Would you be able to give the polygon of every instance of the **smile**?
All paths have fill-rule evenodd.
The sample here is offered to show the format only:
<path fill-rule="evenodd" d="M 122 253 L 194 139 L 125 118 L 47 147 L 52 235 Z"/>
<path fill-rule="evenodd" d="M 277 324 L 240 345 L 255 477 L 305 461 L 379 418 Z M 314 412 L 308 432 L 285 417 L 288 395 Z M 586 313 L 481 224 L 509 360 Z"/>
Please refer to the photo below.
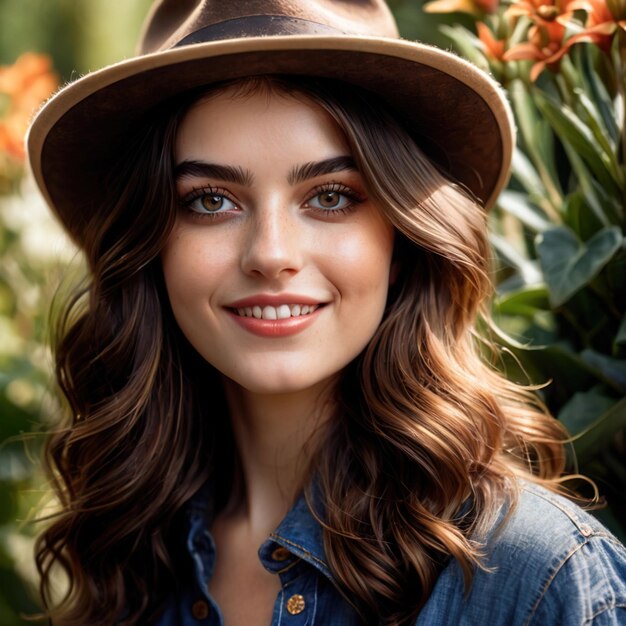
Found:
<path fill-rule="evenodd" d="M 277 306 L 266 305 L 262 307 L 259 305 L 237 308 L 233 310 L 238 316 L 243 317 L 267 320 L 280 320 L 309 315 L 315 311 L 320 305 L 316 304 L 284 304 Z"/>

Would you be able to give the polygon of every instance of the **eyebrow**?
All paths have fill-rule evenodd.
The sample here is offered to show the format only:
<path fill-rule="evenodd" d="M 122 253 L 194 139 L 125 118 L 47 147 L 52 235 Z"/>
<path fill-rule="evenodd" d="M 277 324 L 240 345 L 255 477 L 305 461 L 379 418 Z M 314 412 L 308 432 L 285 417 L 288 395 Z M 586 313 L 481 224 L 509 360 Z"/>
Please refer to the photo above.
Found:
<path fill-rule="evenodd" d="M 221 165 L 194 160 L 184 160 L 175 167 L 174 174 L 175 181 L 187 177 L 199 177 L 212 178 L 245 186 L 251 186 L 254 180 L 254 175 L 248 170 L 238 166 Z M 357 171 L 357 167 L 353 158 L 349 156 L 340 156 L 316 162 L 310 162 L 296 166 L 288 173 L 287 182 L 292 185 L 323 175 L 349 170 Z"/>
<path fill-rule="evenodd" d="M 349 156 L 340 156 L 317 162 L 311 162 L 300 165 L 293 168 L 288 175 L 288 184 L 293 185 L 318 176 L 349 170 L 357 170 L 355 162 L 353 158 Z"/>
<path fill-rule="evenodd" d="M 251 186 L 255 177 L 250 171 L 240 167 L 214 164 L 195 160 L 184 160 L 175 167 L 174 173 L 174 177 L 177 182 L 180 178 L 191 177 L 201 177 L 212 178 L 245 186 Z"/>

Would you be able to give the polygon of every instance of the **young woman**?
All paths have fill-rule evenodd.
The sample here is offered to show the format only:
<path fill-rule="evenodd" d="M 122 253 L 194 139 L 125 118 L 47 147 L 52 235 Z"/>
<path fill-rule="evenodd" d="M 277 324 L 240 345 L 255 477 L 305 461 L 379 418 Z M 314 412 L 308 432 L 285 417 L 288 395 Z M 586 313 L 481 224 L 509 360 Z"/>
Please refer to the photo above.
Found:
<path fill-rule="evenodd" d="M 56 351 L 58 381 L 68 401 L 69 423 L 51 437 L 46 460 L 62 508 L 39 540 L 37 556 L 44 596 L 54 624 L 264 625 L 441 624 L 626 624 L 626 551 L 599 523 L 557 493 L 564 468 L 563 431 L 529 392 L 507 381 L 483 360 L 484 347 L 474 327 L 491 291 L 485 211 L 505 183 L 512 143 L 508 110 L 495 84 L 463 62 L 435 49 L 395 40 L 391 18 L 381 3 L 285 2 L 163 2 L 155 7 L 146 30 L 144 52 L 157 51 L 81 79 L 57 95 L 34 121 L 29 144 L 35 177 L 61 220 L 86 255 L 90 281 L 67 306 Z M 66 596 L 55 601 L 53 585 L 59 565 L 70 578 Z"/>

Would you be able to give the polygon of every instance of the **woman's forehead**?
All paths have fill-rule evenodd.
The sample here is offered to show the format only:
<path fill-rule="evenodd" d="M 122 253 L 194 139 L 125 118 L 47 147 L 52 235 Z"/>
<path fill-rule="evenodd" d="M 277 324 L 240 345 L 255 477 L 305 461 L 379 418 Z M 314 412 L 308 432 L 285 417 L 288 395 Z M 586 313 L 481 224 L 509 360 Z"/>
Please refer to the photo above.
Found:
<path fill-rule="evenodd" d="M 200 98 L 193 104 L 181 120 L 176 140 L 176 161 L 211 158 L 219 162 L 238 161 L 252 161 L 256 155 L 272 156 L 277 165 L 284 160 L 295 159 L 304 162 L 351 154 L 344 134 L 338 125 L 322 107 L 306 97 L 296 97 L 283 91 L 263 89 L 242 94 L 235 85 Z"/>

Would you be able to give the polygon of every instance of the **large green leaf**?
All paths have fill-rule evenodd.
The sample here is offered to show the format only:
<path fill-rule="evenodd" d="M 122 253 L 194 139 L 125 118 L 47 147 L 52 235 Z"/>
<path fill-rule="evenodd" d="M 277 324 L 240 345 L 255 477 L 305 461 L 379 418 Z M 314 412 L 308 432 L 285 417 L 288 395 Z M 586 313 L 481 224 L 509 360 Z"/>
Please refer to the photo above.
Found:
<path fill-rule="evenodd" d="M 589 283 L 608 262 L 621 246 L 622 242 L 621 230 L 617 227 L 607 227 L 601 230 L 585 243 L 581 242 L 569 228 L 557 227 L 538 235 L 536 245 L 545 280 L 549 289 L 551 305 L 558 308 L 580 289 Z"/>
<path fill-rule="evenodd" d="M 607 393 L 607 391 L 602 385 L 596 385 L 589 390 L 575 393 L 572 397 L 562 408 L 557 417 L 564 425 L 571 436 L 579 436 L 589 428 L 601 416 L 619 401 Z"/>
<path fill-rule="evenodd" d="M 602 117 L 604 124 L 612 143 L 616 146 L 620 138 L 620 131 L 616 119 L 613 101 L 599 75 L 595 65 L 604 53 L 600 51 L 598 47 L 585 44 L 574 46 L 570 54 L 575 60 L 581 77 L 585 85 L 586 91 L 590 94 L 593 101 L 596 105 Z"/>
<path fill-rule="evenodd" d="M 557 210 L 561 205 L 562 195 L 555 160 L 553 134 L 548 123 L 541 116 L 525 84 L 521 80 L 517 79 L 510 82 L 509 93 L 519 128 L 524 149 L 528 155 L 544 186 L 551 205 Z"/>
<path fill-rule="evenodd" d="M 597 231 L 601 229 L 604 225 L 598 218 L 594 211 L 591 210 L 587 204 L 584 196 L 579 190 L 568 195 L 564 200 L 564 211 L 566 225 L 569 226 L 579 239 L 585 241 L 592 237 Z"/>
<path fill-rule="evenodd" d="M 613 358 L 589 349 L 581 351 L 581 358 L 589 365 L 598 371 L 606 383 L 621 393 L 626 393 L 626 360 Z"/>
<path fill-rule="evenodd" d="M 570 108 L 538 91 L 535 91 L 535 100 L 537 105 L 564 144 L 569 144 L 584 160 L 602 186 L 612 195 L 619 195 L 619 181 L 615 180 L 611 165 L 611 157 L 603 151 L 596 141 L 590 128 L 582 122 Z"/>
<path fill-rule="evenodd" d="M 500 194 L 497 204 L 502 210 L 518 219 L 522 224 L 535 233 L 543 232 L 554 225 L 546 218 L 544 213 L 530 202 L 528 194 L 524 193 L 507 190 Z"/>
<path fill-rule="evenodd" d="M 533 317 L 538 311 L 542 311 L 549 308 L 548 299 L 548 293 L 545 286 L 536 286 L 524 289 L 517 292 L 504 295 L 497 298 L 494 302 L 494 309 L 499 313 L 505 315 L 521 315 L 529 317 Z"/>
<path fill-rule="evenodd" d="M 573 424 L 575 429 L 585 423 L 586 427 L 576 430 L 571 430 L 578 436 L 574 441 L 574 446 L 577 458 L 581 464 L 587 463 L 603 449 L 609 446 L 618 432 L 626 427 L 626 397 L 617 402 L 602 396 L 601 392 L 592 390 L 586 394 L 575 394 L 568 404 L 564 407 L 558 417 L 567 424 Z"/>
<path fill-rule="evenodd" d="M 522 254 L 507 240 L 494 233 L 490 233 L 490 241 L 492 245 L 497 252 L 500 259 L 507 265 L 517 270 L 523 281 L 523 285 L 534 285 L 542 282 L 542 276 L 536 262 L 528 259 Z"/>
<path fill-rule="evenodd" d="M 562 144 L 572 169 L 572 175 L 575 186 L 580 189 L 588 206 L 603 226 L 621 223 L 621 214 L 623 210 L 619 198 L 619 194 L 609 194 L 595 178 L 583 160 L 572 146 L 566 143 Z"/>

